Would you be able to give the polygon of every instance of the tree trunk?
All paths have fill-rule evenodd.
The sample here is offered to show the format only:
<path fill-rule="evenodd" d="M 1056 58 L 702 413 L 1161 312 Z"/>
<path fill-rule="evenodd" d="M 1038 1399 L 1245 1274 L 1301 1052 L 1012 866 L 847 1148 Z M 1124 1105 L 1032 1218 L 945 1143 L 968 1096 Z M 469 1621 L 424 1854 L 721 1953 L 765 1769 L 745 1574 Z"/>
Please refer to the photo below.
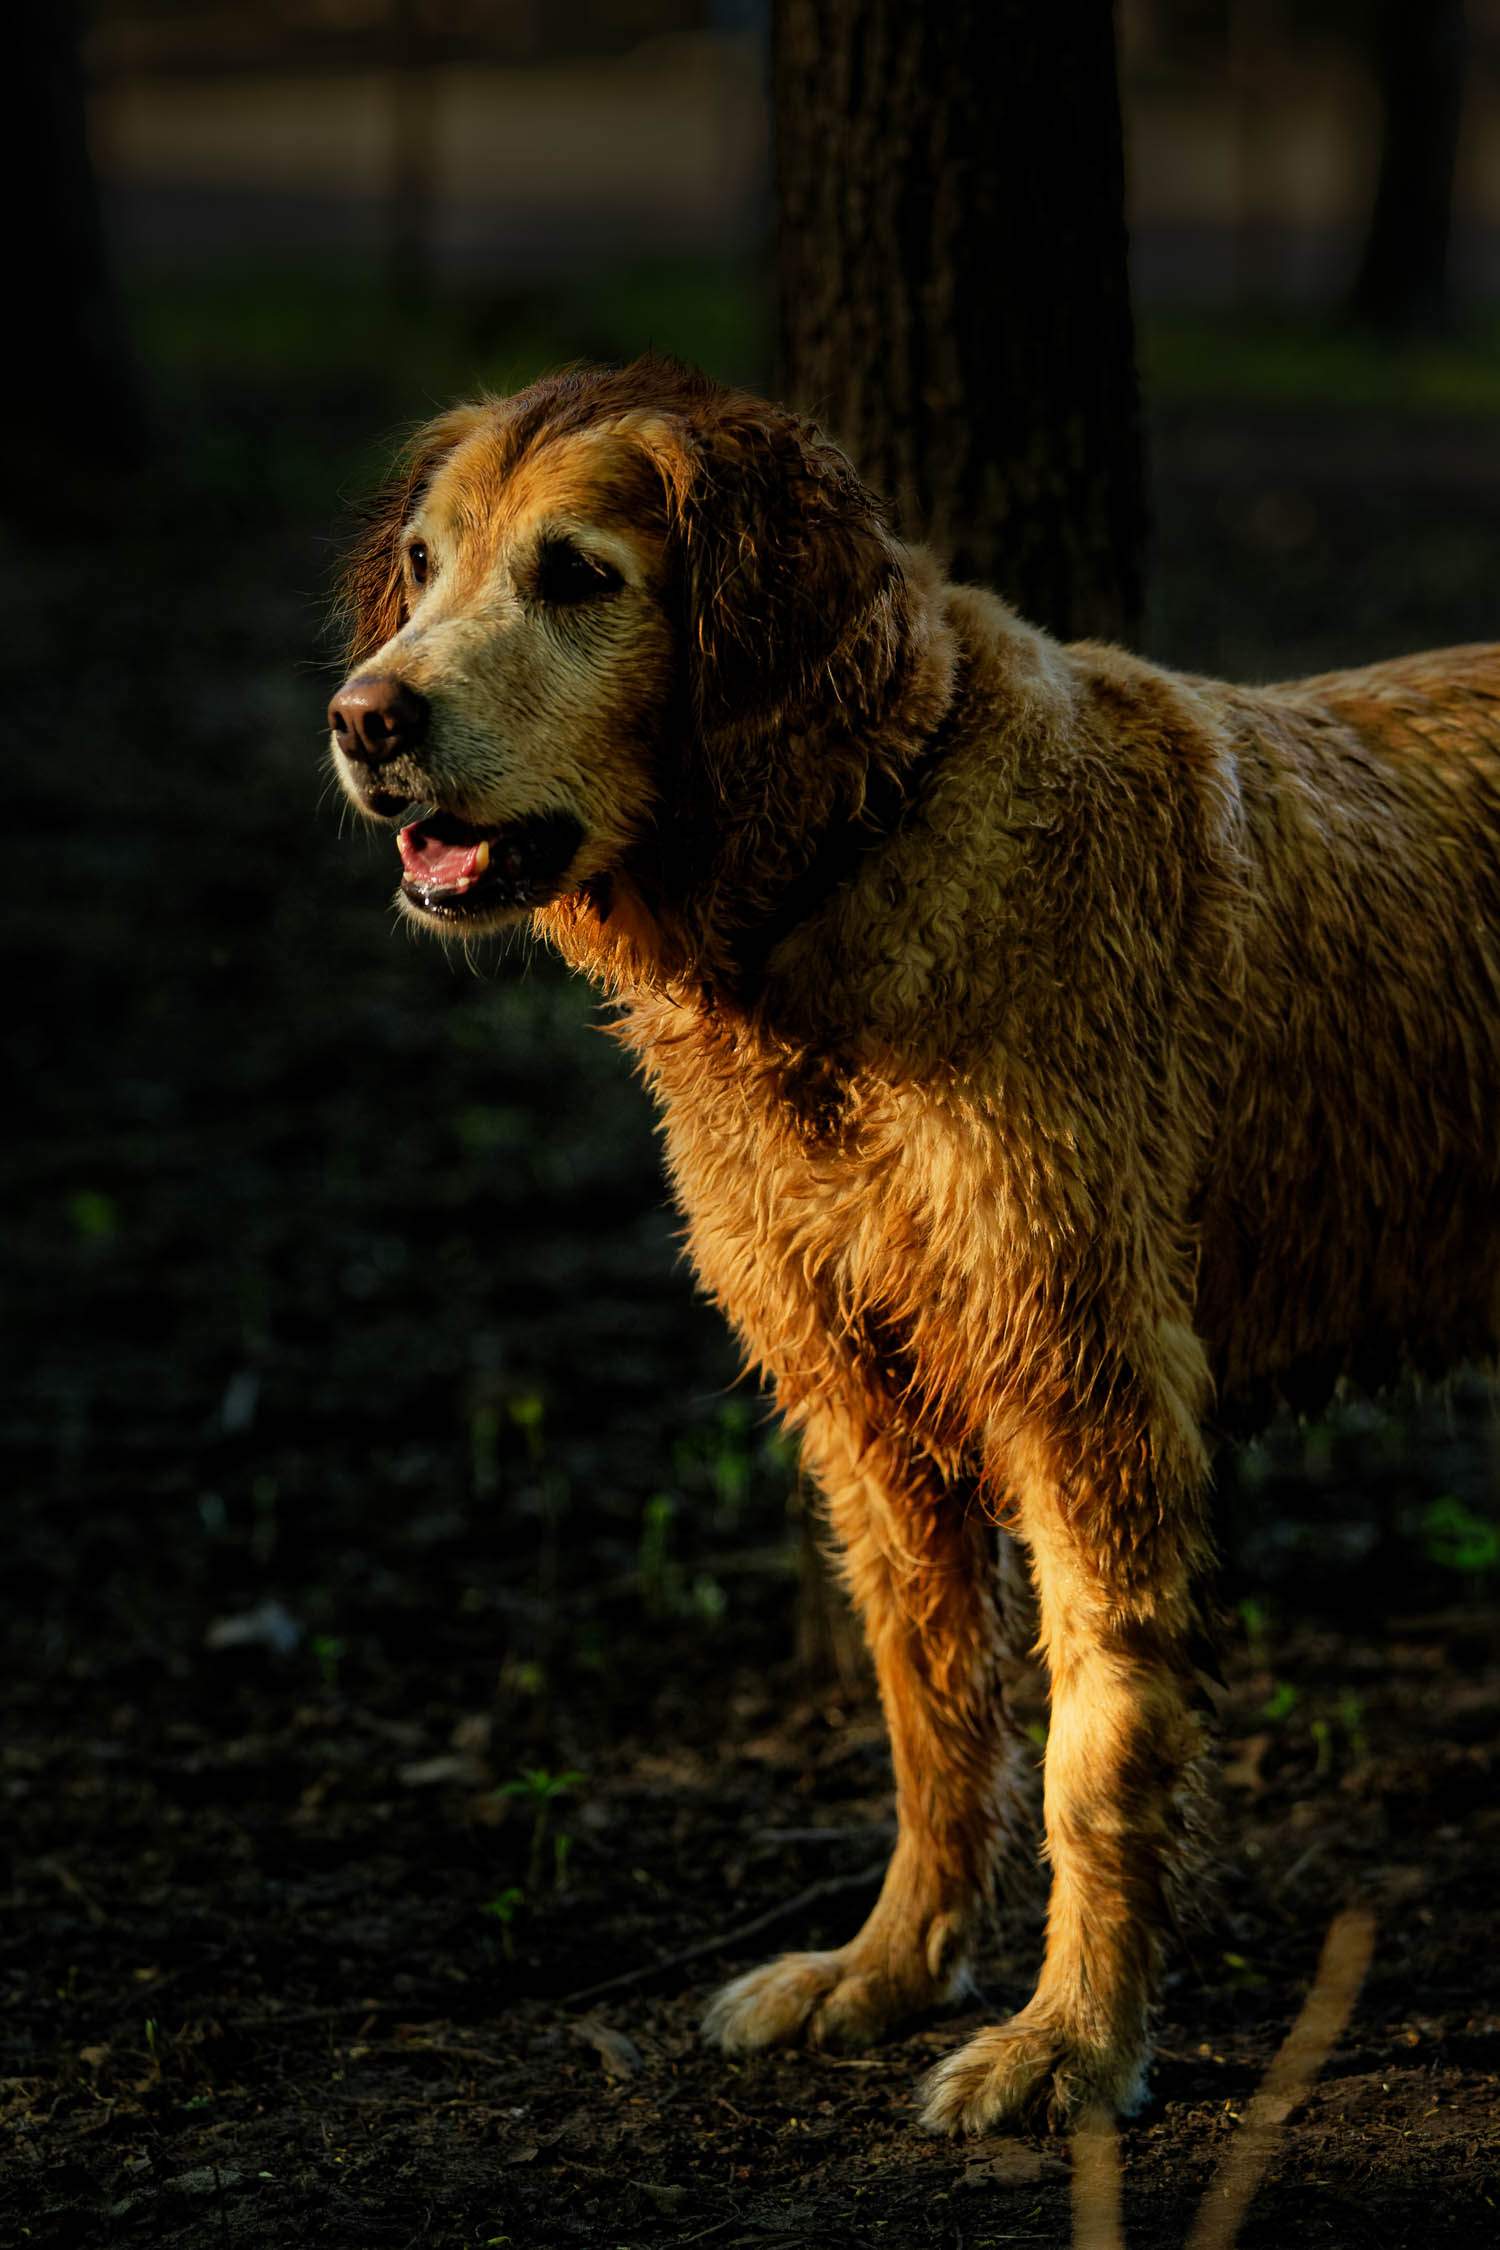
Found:
<path fill-rule="evenodd" d="M 1024 0 L 774 0 L 772 60 L 778 214 L 779 389 L 843 442 L 871 485 L 895 504 L 901 530 L 937 544 L 955 576 L 989 582 L 1031 620 L 1064 637 L 1132 638 L 1140 622 L 1145 521 L 1144 475 L 1127 264 L 1122 143 L 1112 11 L 1107 0 L 1041 9 Z M 862 1662 L 860 1629 L 809 1525 L 803 1525 L 799 1643 L 805 1667 L 845 1687 Z"/>
<path fill-rule="evenodd" d="M 903 532 L 935 542 L 957 576 L 990 582 L 1030 619 L 1063 636 L 1132 637 L 1141 614 L 1145 495 L 1127 265 L 1122 143 L 1112 7 L 1105 0 L 1041 9 L 1028 0 L 776 0 L 773 22 L 781 390 L 845 444 L 869 482 L 895 504 Z"/>
<path fill-rule="evenodd" d="M 1372 219 L 1353 298 L 1354 318 L 1387 335 L 1409 335 L 1442 329 L 1448 317 L 1448 264 L 1453 190 L 1467 53 L 1464 0 L 1384 0 L 1378 18 L 1376 55 L 1383 109 L 1383 137 Z"/>
<path fill-rule="evenodd" d="M 7 24 L 11 93 L 7 120 L 13 241 L 18 246 L 10 296 L 12 343 L 8 355 L 22 440 L 12 446 L 10 505 L 56 513 L 59 504 L 87 503 L 95 475 L 128 468 L 139 456 L 142 433 L 133 373 L 110 273 L 90 152 L 75 10 L 63 0 L 19 9 Z"/>

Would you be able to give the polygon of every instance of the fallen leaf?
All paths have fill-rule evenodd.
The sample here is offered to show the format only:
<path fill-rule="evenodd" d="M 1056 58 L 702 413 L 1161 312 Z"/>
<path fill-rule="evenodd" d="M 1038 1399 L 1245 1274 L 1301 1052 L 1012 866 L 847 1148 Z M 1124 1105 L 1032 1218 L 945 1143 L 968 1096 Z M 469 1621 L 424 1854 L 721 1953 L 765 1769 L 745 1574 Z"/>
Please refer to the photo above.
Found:
<path fill-rule="evenodd" d="M 1059 2159 L 1049 2156 L 1018 2141 L 1000 2141 L 988 2152 L 973 2158 L 966 2164 L 961 2184 L 966 2187 L 987 2187 L 998 2184 L 1015 2185 L 1033 2184 L 1049 2176 L 1059 2175 L 1066 2169 Z"/>
<path fill-rule="evenodd" d="M 688 2189 L 681 2185 L 660 2185 L 637 2179 L 631 2183 L 651 2201 L 653 2205 L 665 2215 L 670 2216 L 678 2212 L 687 2200 Z"/>
<path fill-rule="evenodd" d="M 446 1784 L 456 1784 L 473 1788 L 485 1787 L 489 1777 L 483 1765 L 471 1754 L 450 1752 L 403 1764 L 397 1768 L 397 1778 L 407 1787 L 425 1787 Z"/>
<path fill-rule="evenodd" d="M 638 2048 L 626 2035 L 593 2018 L 585 2018 L 568 2027 L 573 2037 L 594 2048 L 608 2076 L 622 2080 L 638 2074 L 643 2067 L 643 2058 Z"/>
<path fill-rule="evenodd" d="M 262 1648 L 277 1656 L 288 1656 L 296 1650 L 303 1637 L 303 1627 L 278 1600 L 268 1599 L 249 1610 L 215 1619 L 205 1631 L 204 1646 L 211 1651 L 220 1652 L 245 1648 Z"/>

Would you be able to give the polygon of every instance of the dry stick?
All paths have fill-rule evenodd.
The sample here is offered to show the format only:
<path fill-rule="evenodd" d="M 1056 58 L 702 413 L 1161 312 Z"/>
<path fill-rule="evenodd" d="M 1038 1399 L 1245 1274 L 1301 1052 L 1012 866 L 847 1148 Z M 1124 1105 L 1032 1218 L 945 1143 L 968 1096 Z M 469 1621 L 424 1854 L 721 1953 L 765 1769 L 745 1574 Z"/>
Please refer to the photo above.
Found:
<path fill-rule="evenodd" d="M 1309 2092 L 1352 2013 L 1374 1947 L 1375 1917 L 1368 1908 L 1353 1908 L 1338 1914 L 1328 1931 L 1313 1986 L 1298 2017 L 1251 2102 L 1244 2122 L 1212 2177 L 1186 2250 L 1230 2250 L 1251 2200 L 1265 2172 L 1276 2140 L 1290 2114 Z"/>
<path fill-rule="evenodd" d="M 1072 2192 L 1073 2250 L 1124 2250 L 1118 2136 L 1108 2112 L 1094 2108 L 1081 2120 L 1073 2139 Z"/>
<path fill-rule="evenodd" d="M 887 1862 L 883 1859 L 852 1875 L 824 1879 L 811 1885 L 778 1906 L 731 1929 L 621 1975 L 561 1996 L 553 2005 L 569 2007 L 649 1983 L 659 1977 L 704 1958 L 737 1948 L 740 1944 L 826 1900 L 871 1886 L 883 1878 Z"/>

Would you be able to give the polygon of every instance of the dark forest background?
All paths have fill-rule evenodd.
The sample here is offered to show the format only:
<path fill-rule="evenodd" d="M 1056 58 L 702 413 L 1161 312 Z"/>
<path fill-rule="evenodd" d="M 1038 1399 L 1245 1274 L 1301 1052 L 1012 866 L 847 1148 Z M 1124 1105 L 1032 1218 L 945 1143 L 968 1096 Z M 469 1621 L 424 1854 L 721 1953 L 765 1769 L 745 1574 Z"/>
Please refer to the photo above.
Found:
<path fill-rule="evenodd" d="M 324 779 L 322 709 L 339 670 L 326 609 L 338 547 L 395 434 L 463 390 L 652 344 L 821 411 L 919 530 L 1058 631 L 1110 630 L 1185 668 L 1267 679 L 1495 633 L 1500 564 L 1500 8 L 1490 0 L 1132 0 L 1120 9 L 752 0 L 105 1 L 21 13 L 11 40 L 12 434 L 3 510 L 11 847 L 3 1647 L 0 2211 L 7 2239 L 37 2244 L 967 2245 L 1070 2240 L 1067 2152 L 1026 2138 L 954 2150 L 913 2133 L 911 2083 L 965 2026 L 935 2023 L 871 2058 L 708 2059 L 693 2026 L 711 1983 L 781 1944 L 837 1943 L 863 1912 L 889 1836 L 888 1766 L 869 1687 L 816 1566 L 816 1522 L 789 1456 L 678 1258 L 647 1107 L 584 989 L 524 945 L 453 959 L 392 926 L 389 839 L 346 833 Z M 1480 2241 L 1495 2201 L 1500 2008 L 1492 1977 L 1500 1451 L 1493 1393 L 1476 1376 L 1441 1395 L 1353 1402 L 1224 1458 L 1226 1830 L 1223 1906 L 1169 1992 L 1154 2108 L 1123 2144 L 1129 2241 L 1175 2247 L 1346 1902 L 1376 1910 L 1375 1966 L 1325 2083 L 1288 2125 L 1241 2241 L 1394 2247 Z M 1029 1990 L 1037 1907 L 1019 1895 L 1001 1913 L 971 2025 Z"/>

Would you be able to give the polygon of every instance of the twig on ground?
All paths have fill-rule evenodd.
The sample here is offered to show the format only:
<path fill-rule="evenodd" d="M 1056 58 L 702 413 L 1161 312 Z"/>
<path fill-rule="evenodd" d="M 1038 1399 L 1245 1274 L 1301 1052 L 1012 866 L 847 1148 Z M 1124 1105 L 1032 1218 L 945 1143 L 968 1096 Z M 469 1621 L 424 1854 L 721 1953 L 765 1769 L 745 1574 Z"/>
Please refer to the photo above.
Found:
<path fill-rule="evenodd" d="M 853 1874 L 822 1879 L 762 1914 L 710 1938 L 681 1949 L 654 1962 L 560 1997 L 554 2005 L 569 2007 L 648 1984 L 694 1962 L 727 1952 L 829 1899 L 870 1887 L 882 1878 L 887 1862 L 883 1859 Z"/>

